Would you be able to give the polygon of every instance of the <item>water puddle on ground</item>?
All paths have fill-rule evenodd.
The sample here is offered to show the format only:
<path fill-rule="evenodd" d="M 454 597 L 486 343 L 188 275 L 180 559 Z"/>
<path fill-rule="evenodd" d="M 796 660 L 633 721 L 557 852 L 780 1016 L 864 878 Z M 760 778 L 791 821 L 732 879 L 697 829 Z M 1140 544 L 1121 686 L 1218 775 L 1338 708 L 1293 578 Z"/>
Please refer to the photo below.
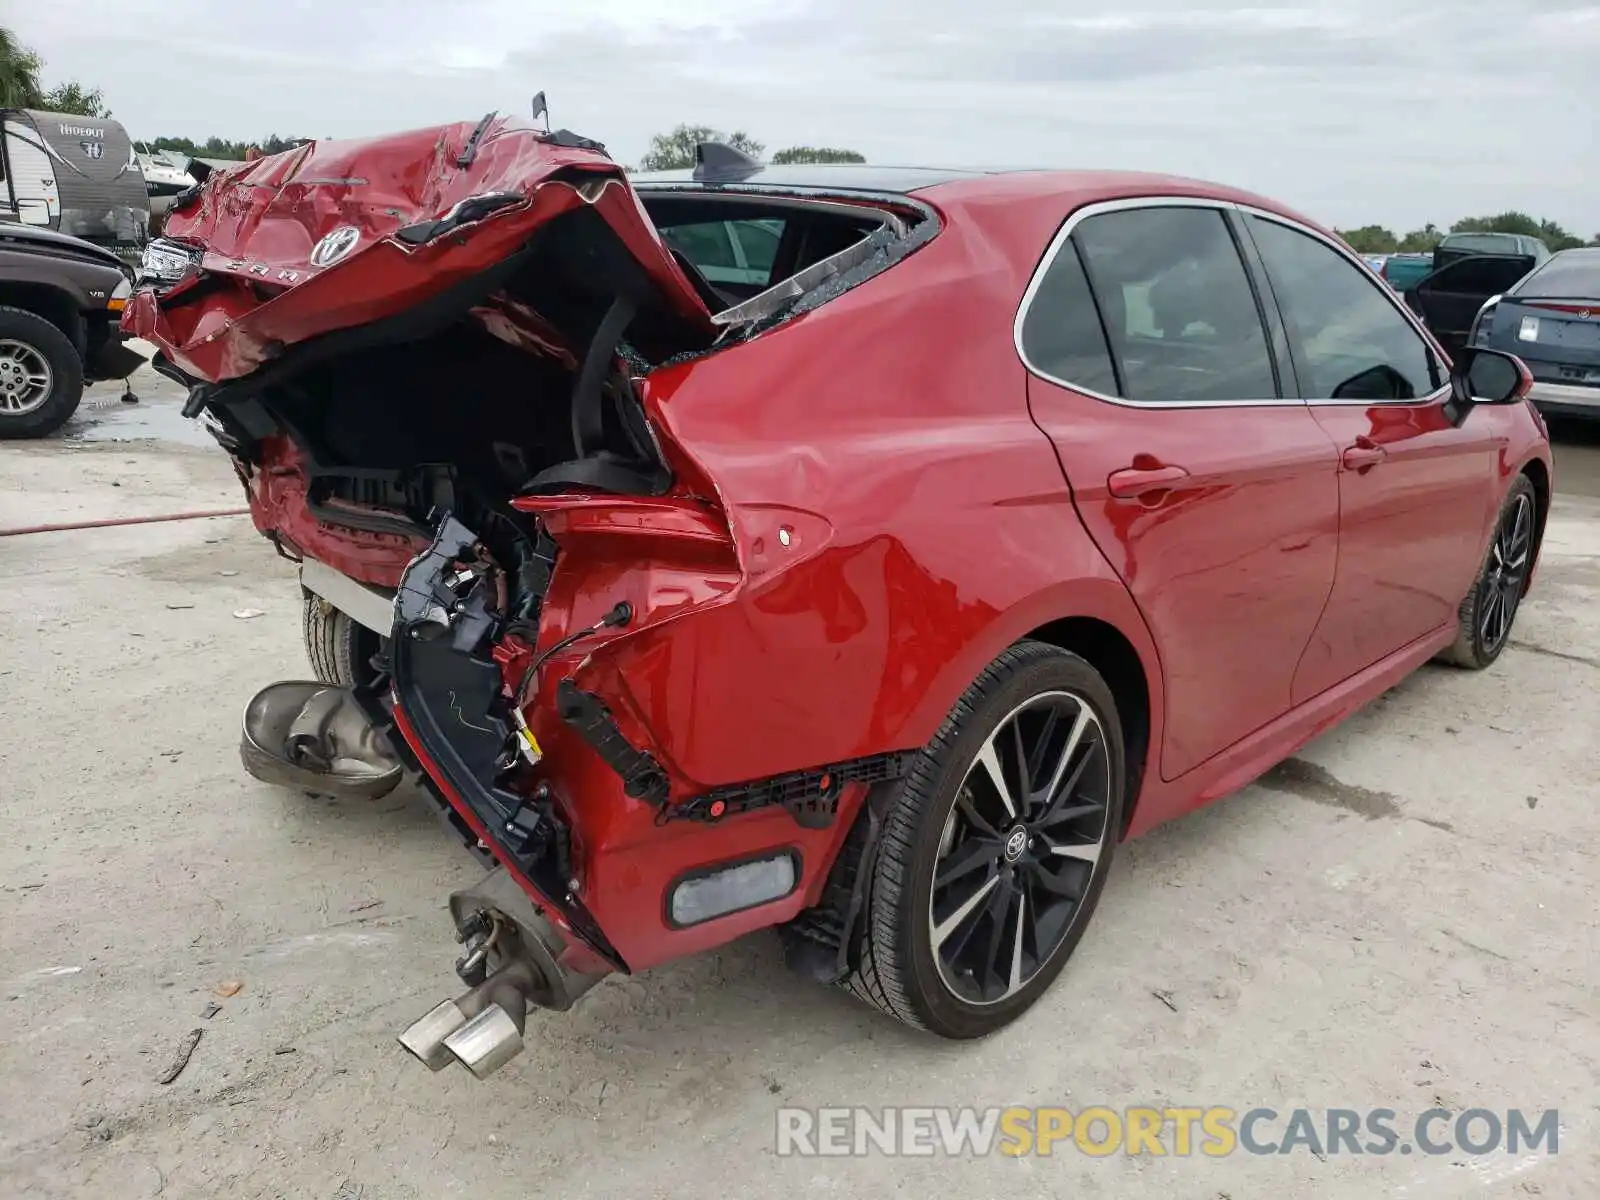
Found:
<path fill-rule="evenodd" d="M 216 442 L 199 421 L 186 418 L 181 413 L 182 401 L 162 400 L 123 404 L 116 392 L 108 396 L 86 396 L 78 411 L 61 432 L 69 440 L 88 442 L 114 442 L 140 440 L 155 440 L 214 449 Z"/>

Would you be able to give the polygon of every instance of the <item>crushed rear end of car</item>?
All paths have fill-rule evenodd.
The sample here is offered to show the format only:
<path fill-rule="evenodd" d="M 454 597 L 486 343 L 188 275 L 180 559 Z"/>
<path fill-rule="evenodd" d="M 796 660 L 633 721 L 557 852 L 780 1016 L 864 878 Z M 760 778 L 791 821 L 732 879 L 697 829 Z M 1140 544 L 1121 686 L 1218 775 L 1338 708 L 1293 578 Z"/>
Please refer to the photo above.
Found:
<path fill-rule="evenodd" d="M 669 246 L 624 172 L 595 142 L 496 117 L 366 142 L 317 143 L 215 174 L 176 201 L 124 325 L 162 348 L 158 368 L 192 386 L 187 413 L 204 419 L 232 458 L 260 532 L 303 569 L 303 582 L 382 636 L 370 676 L 351 689 L 282 686 L 246 716 L 247 762 L 258 776 L 310 790 L 371 796 L 409 773 L 491 873 L 450 898 L 467 992 L 434 1008 L 401 1036 L 408 1049 L 435 1070 L 455 1060 L 483 1078 L 522 1048 L 527 1006 L 564 1009 L 604 974 L 641 969 L 792 918 L 818 901 L 868 786 L 903 772 L 906 755 L 875 745 L 870 725 L 764 738 L 722 700 L 775 644 L 763 612 L 806 599 L 783 594 L 784 572 L 829 550 L 826 516 L 728 492 L 675 422 L 668 403 L 701 356 L 729 349 L 886 268 L 934 234 L 937 218 L 915 204 L 832 197 L 803 208 L 819 231 L 814 254 L 780 284 L 753 295 L 723 295 Z M 758 203 L 736 195 L 676 197 L 678 203 Z M 728 427 L 714 436 L 736 446 L 745 431 Z"/>

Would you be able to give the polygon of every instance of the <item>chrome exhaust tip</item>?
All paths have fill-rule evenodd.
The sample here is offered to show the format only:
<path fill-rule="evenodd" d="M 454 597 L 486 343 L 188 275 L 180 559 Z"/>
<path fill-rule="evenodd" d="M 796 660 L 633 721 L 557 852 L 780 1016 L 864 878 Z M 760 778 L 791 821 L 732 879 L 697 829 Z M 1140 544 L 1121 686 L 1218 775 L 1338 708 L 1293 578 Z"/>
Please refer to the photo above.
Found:
<path fill-rule="evenodd" d="M 453 1056 L 479 1080 L 484 1080 L 524 1050 L 524 1040 L 519 1023 L 497 1003 L 490 1003 L 476 1016 L 467 1021 L 443 1039 L 443 1046 L 447 1053 Z"/>
<path fill-rule="evenodd" d="M 410 1025 L 397 1038 L 403 1047 L 433 1071 L 439 1071 L 454 1060 L 454 1056 L 446 1046 L 446 1039 L 468 1022 L 468 1017 L 454 1000 L 446 1000 Z"/>

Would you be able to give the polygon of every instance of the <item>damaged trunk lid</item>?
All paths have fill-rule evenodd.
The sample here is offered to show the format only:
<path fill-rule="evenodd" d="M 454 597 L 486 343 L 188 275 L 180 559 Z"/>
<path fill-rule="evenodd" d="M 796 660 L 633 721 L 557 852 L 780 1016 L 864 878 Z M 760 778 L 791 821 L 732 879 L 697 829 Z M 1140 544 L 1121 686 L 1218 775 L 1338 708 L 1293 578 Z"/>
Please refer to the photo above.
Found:
<path fill-rule="evenodd" d="M 155 343 L 185 375 L 214 384 L 239 379 L 325 335 L 407 316 L 423 321 L 431 307 L 458 314 L 463 297 L 490 296 L 498 283 L 537 250 L 549 259 L 554 311 L 512 313 L 503 318 L 537 343 L 554 329 L 569 342 L 586 341 L 612 301 L 622 297 L 630 308 L 629 343 L 654 361 L 709 346 L 717 332 L 707 307 L 646 214 L 623 171 L 598 144 L 563 131 L 548 133 L 519 119 L 491 114 L 479 120 L 365 140 L 317 142 L 216 173 L 175 202 L 162 239 L 147 252 L 142 287 L 128 307 L 124 328 Z"/>

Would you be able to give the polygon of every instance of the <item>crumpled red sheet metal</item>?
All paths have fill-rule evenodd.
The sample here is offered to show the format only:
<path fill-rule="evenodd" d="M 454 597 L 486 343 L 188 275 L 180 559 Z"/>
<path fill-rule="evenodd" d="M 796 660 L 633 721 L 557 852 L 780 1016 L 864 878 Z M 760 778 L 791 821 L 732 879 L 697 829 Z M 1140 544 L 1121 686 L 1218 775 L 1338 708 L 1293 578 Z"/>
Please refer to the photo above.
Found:
<path fill-rule="evenodd" d="M 598 150 L 560 145 L 519 117 L 495 117 L 483 128 L 468 166 L 459 165 L 479 123 L 465 122 L 366 140 L 318 142 L 215 173 L 202 185 L 197 199 L 170 213 L 164 236 L 204 249 L 200 278 L 159 296 L 143 288 L 129 301 L 122 328 L 158 344 L 184 371 L 215 383 L 247 375 L 289 346 L 324 333 L 371 322 L 415 306 L 503 260 L 541 226 L 586 204 L 595 208 L 658 289 L 664 304 L 689 327 L 712 331 L 710 315 L 659 236 L 619 166 Z M 518 202 L 421 246 L 408 245 L 392 237 L 399 229 L 442 218 L 466 199 L 513 192 Z"/>

